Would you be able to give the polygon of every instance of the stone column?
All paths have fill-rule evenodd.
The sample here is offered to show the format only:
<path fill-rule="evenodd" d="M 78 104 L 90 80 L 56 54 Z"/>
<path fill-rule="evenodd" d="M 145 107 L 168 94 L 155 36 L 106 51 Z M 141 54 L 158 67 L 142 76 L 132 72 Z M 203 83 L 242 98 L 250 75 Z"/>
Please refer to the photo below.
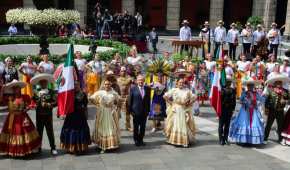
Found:
<path fill-rule="evenodd" d="M 271 26 L 271 23 L 274 22 L 275 22 L 276 13 L 277 1 L 278 0 L 265 0 L 264 13 L 264 18 L 263 16 L 264 24 L 265 27 L 268 31 Z"/>
<path fill-rule="evenodd" d="M 86 25 L 87 15 L 87 1 L 79 0 L 74 0 L 74 9 L 78 11 L 80 14 L 81 18 L 80 22 L 80 26 L 82 27 Z"/>
<path fill-rule="evenodd" d="M 224 0 L 210 0 L 210 18 L 209 16 L 210 20 L 209 21 L 212 27 L 216 26 L 216 25 L 219 20 L 223 20 L 223 16 L 224 4 Z"/>
<path fill-rule="evenodd" d="M 287 8 L 286 21 L 285 26 L 285 30 L 284 35 L 287 36 L 287 37 L 289 41 L 290 35 L 290 0 L 288 0 Z"/>
<path fill-rule="evenodd" d="M 169 30 L 179 30 L 180 24 L 180 0 L 167 0 L 167 14 L 166 18 L 167 22 L 166 29 Z"/>
<path fill-rule="evenodd" d="M 265 4 L 265 0 L 253 0 L 252 15 L 253 16 L 259 16 L 263 18 L 264 14 Z"/>
<path fill-rule="evenodd" d="M 126 10 L 130 13 L 128 14 L 135 15 L 135 0 L 122 0 L 122 12 L 124 12 Z"/>

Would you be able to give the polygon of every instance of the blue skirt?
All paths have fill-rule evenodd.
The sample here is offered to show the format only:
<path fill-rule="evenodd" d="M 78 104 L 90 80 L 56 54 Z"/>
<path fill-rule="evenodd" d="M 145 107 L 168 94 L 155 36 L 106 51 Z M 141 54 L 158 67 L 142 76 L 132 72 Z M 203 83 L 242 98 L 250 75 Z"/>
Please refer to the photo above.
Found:
<path fill-rule="evenodd" d="M 246 108 L 242 106 L 237 116 L 233 117 L 231 122 L 229 136 L 233 142 L 239 143 L 254 144 L 262 144 L 264 140 L 264 126 L 262 117 L 260 112 L 256 109 L 255 108 L 253 113 L 252 120 L 252 127 L 250 124 L 250 113 L 244 109 Z"/>
<path fill-rule="evenodd" d="M 82 152 L 88 149 L 88 145 L 90 145 L 91 144 L 90 131 L 85 114 L 82 112 L 75 111 L 75 112 L 70 114 L 66 116 L 63 127 L 62 128 L 61 134 L 60 136 L 61 148 L 68 150 L 68 151 L 73 153 L 78 152 Z"/>
<path fill-rule="evenodd" d="M 149 120 L 164 120 L 164 119 L 166 116 L 166 103 L 164 99 L 163 98 L 163 94 L 165 93 L 163 93 L 160 95 L 154 94 L 151 105 L 150 110 L 149 116 Z"/>

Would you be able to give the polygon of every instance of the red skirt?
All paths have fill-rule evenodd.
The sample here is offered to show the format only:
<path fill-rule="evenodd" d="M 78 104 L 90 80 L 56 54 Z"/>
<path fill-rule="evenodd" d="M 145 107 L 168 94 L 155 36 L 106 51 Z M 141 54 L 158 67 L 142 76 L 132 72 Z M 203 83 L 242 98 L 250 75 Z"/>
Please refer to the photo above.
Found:
<path fill-rule="evenodd" d="M 289 109 L 286 115 L 284 121 L 285 119 L 284 124 L 282 134 L 281 134 L 287 145 L 290 145 L 290 111 Z"/>
<path fill-rule="evenodd" d="M 3 127 L 2 132 L 0 135 L 0 152 L 14 157 L 19 156 L 24 156 L 32 153 L 32 152 L 38 150 L 41 145 L 41 139 L 33 123 L 29 117 L 27 113 L 22 113 L 20 114 L 9 114 L 6 119 L 5 123 Z"/>

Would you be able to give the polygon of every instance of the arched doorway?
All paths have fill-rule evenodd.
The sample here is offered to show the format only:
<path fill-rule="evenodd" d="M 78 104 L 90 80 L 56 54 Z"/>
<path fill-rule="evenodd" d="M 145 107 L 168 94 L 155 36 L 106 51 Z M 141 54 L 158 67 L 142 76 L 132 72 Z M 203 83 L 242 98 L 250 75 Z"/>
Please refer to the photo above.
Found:
<path fill-rule="evenodd" d="M 226 28 L 227 26 L 228 28 L 230 24 L 234 22 L 239 22 L 244 25 L 247 21 L 247 19 L 251 16 L 252 12 L 253 0 L 246 0 L 238 1 L 228 0 L 224 0 L 224 7 L 223 16 Z"/>
<path fill-rule="evenodd" d="M 275 22 L 276 22 L 279 28 L 285 24 L 287 11 L 287 6 L 288 0 L 277 0 L 276 16 Z"/>
<path fill-rule="evenodd" d="M 140 13 L 142 15 L 143 19 L 143 24 L 147 27 L 152 27 L 165 28 L 166 24 L 166 14 L 167 0 L 135 0 L 135 11 Z"/>
<path fill-rule="evenodd" d="M 204 22 L 209 20 L 210 6 L 210 0 L 181 0 L 180 3 L 180 22 L 182 22 L 182 20 L 186 19 L 190 22 L 190 26 L 194 29 L 199 29 Z"/>

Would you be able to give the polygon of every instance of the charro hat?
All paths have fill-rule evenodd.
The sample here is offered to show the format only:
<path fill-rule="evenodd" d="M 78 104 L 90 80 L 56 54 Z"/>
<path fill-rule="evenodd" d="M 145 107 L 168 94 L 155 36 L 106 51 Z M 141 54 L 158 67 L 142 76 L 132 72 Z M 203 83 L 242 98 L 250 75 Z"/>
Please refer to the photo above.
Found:
<path fill-rule="evenodd" d="M 191 75 L 192 74 L 184 69 L 179 69 L 174 73 L 174 77 L 186 77 Z"/>
<path fill-rule="evenodd" d="M 183 20 L 182 24 L 189 24 L 188 20 Z"/>
<path fill-rule="evenodd" d="M 205 26 L 209 26 L 210 25 L 208 21 L 205 21 L 204 24 Z"/>
<path fill-rule="evenodd" d="M 290 78 L 287 76 L 280 73 L 279 73 L 275 74 L 276 75 L 270 77 L 265 83 L 268 85 L 271 85 L 278 81 L 281 81 L 283 84 L 288 83 L 290 82 Z"/>
<path fill-rule="evenodd" d="M 222 24 L 223 26 L 224 22 L 221 20 L 220 20 L 216 23 L 218 24 Z"/>
<path fill-rule="evenodd" d="M 31 84 L 33 85 L 38 84 L 41 80 L 45 80 L 49 83 L 55 82 L 54 81 L 54 79 L 52 75 L 50 74 L 44 73 L 40 73 L 42 74 L 35 75 L 30 81 Z"/>
<path fill-rule="evenodd" d="M 19 81 L 14 79 L 12 82 L 8 83 L 5 85 L 4 86 L 4 93 L 13 93 L 13 87 L 17 87 L 24 88 L 27 84 L 25 82 Z"/>
<path fill-rule="evenodd" d="M 261 82 L 256 79 L 257 78 L 246 76 L 248 77 L 243 78 L 242 83 L 244 84 L 242 85 L 254 84 L 256 86 L 260 84 Z"/>

